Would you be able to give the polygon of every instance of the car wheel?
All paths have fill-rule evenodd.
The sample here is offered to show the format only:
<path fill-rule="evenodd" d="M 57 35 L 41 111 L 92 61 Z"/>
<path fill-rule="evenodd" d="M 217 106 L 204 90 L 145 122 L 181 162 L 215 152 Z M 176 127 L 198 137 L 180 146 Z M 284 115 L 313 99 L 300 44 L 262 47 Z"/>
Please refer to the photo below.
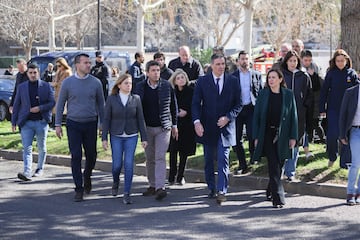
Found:
<path fill-rule="evenodd" d="M 8 107 L 7 106 L 4 102 L 1 102 L 0 105 L 0 121 L 2 121 L 6 119 L 9 120 L 9 116 L 10 116 Z"/>

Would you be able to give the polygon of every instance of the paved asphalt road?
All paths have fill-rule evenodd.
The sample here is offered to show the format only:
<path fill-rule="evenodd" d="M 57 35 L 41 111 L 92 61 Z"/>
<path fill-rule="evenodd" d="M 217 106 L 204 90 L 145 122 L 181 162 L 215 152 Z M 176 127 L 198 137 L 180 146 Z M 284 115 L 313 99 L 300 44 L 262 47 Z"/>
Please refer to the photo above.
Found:
<path fill-rule="evenodd" d="M 79 203 L 73 202 L 73 185 L 70 168 L 51 165 L 46 165 L 45 175 L 30 182 L 21 182 L 16 178 L 17 172 L 22 170 L 22 162 L 0 159 L 0 240 L 27 239 L 185 239 L 360 239 L 360 206 L 347 207 L 342 199 L 328 198 L 287 194 L 287 203 L 283 209 L 273 209 L 270 202 L 264 201 L 265 195 L 263 191 L 231 188 L 228 197 L 228 201 L 221 206 L 206 198 L 207 192 L 205 184 L 196 183 L 188 183 L 183 186 L 172 186 L 168 188 L 168 197 L 160 202 L 151 197 L 144 197 L 140 194 L 147 186 L 145 176 L 135 176 L 133 186 L 133 205 L 123 205 L 121 196 L 113 198 L 110 194 L 112 181 L 111 174 L 107 172 L 95 171 L 93 178 L 93 193 L 85 197 L 85 201 Z"/>

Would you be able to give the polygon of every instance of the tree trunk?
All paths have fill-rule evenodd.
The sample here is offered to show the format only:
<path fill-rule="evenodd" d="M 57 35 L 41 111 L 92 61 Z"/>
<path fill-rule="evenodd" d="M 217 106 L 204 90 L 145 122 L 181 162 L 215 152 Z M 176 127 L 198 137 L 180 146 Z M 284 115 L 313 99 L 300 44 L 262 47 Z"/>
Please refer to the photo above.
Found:
<path fill-rule="evenodd" d="M 248 5 L 244 7 L 245 18 L 243 28 L 243 38 L 244 50 L 246 51 L 251 55 L 252 35 L 253 16 L 254 12 L 254 8 L 256 4 L 255 0 L 251 0 L 253 1 L 249 1 Z"/>
<path fill-rule="evenodd" d="M 54 0 L 50 0 L 49 3 L 49 8 L 50 14 L 48 22 L 48 33 L 49 41 L 48 45 L 49 51 L 54 51 L 56 50 L 55 39 L 55 28 L 54 11 Z"/>
<path fill-rule="evenodd" d="M 360 1 L 356 0 L 342 0 L 341 3 L 341 42 L 340 46 L 348 53 L 352 60 L 354 70 L 360 70 L 360 48 L 359 44 L 360 24 L 359 26 L 360 18 L 360 14 L 359 10 L 360 6 Z"/>
<path fill-rule="evenodd" d="M 145 12 L 144 12 L 142 7 L 141 6 L 137 6 L 137 50 L 143 52 L 144 50 L 144 18 Z"/>

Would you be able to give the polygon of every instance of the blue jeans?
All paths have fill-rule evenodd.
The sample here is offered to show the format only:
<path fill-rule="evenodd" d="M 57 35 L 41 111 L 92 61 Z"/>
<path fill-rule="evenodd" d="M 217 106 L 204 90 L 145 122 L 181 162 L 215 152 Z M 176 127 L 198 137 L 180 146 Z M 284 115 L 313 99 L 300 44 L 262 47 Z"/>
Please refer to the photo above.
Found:
<path fill-rule="evenodd" d="M 27 120 L 24 125 L 20 130 L 23 148 L 24 173 L 27 177 L 31 177 L 32 165 L 33 158 L 32 155 L 32 143 L 36 135 L 37 146 L 38 150 L 38 158 L 37 169 L 43 169 L 45 164 L 47 148 L 46 150 L 46 141 L 48 130 L 48 123 L 44 120 Z"/>
<path fill-rule="evenodd" d="M 205 164 L 205 177 L 207 185 L 209 190 L 215 191 L 215 184 L 214 165 L 214 161 L 217 160 L 218 176 L 217 186 L 216 190 L 225 193 L 227 193 L 228 182 L 229 178 L 228 176 L 229 172 L 229 159 L 230 147 L 223 146 L 222 142 L 221 137 L 219 137 L 218 144 L 214 146 L 206 144 L 203 145 Z"/>
<path fill-rule="evenodd" d="M 294 157 L 290 159 L 287 159 L 284 166 L 284 174 L 288 177 L 294 177 L 295 175 L 297 163 L 299 155 L 299 147 L 295 147 L 294 150 Z"/>
<path fill-rule="evenodd" d="M 120 137 L 112 135 L 110 137 L 112 153 L 112 167 L 113 183 L 119 183 L 119 178 L 123 163 L 124 163 L 124 193 L 130 193 L 132 182 L 133 177 L 134 157 L 136 147 L 138 139 L 138 136 L 126 137 Z"/>
<path fill-rule="evenodd" d="M 84 179 L 90 179 L 92 171 L 95 166 L 97 154 L 96 148 L 97 136 L 97 121 L 87 122 L 77 122 L 67 119 L 66 122 L 66 126 L 68 138 L 68 142 L 69 148 L 71 155 L 71 165 L 73 178 L 75 185 L 75 192 L 83 192 L 83 176 L 81 170 L 82 150 L 83 146 L 84 150 L 86 160 L 85 163 L 84 175 Z"/>
<path fill-rule="evenodd" d="M 360 129 L 358 128 L 352 128 L 350 132 L 350 137 L 349 141 L 351 152 L 352 162 L 348 173 L 348 177 L 347 194 L 360 194 L 360 178 L 359 174 L 360 164 L 360 159 L 359 152 L 358 152 L 360 148 Z M 356 186 L 357 185 L 357 189 L 356 191 Z M 357 180 L 357 184 L 356 184 L 356 180 Z"/>

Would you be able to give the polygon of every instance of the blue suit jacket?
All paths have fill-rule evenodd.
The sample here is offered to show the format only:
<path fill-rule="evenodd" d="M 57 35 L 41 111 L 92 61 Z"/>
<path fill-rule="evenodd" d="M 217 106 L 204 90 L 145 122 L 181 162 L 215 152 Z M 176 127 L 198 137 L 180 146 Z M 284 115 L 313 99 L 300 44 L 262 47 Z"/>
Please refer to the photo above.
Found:
<path fill-rule="evenodd" d="M 204 144 L 216 145 L 221 135 L 222 135 L 222 142 L 224 146 L 232 146 L 236 145 L 236 135 L 235 120 L 238 114 L 241 110 L 241 106 L 239 92 L 239 84 L 236 78 L 227 74 L 224 75 L 224 82 L 222 91 L 220 95 L 217 94 L 217 88 L 214 82 L 213 75 L 209 73 L 208 75 L 199 77 L 194 92 L 192 104 L 192 117 L 193 121 L 199 119 L 204 128 L 204 136 L 197 138 L 197 141 Z M 217 127 L 217 122 L 220 116 L 226 116 L 230 121 L 225 127 L 221 128 Z"/>
<path fill-rule="evenodd" d="M 346 90 L 343 98 L 340 110 L 339 123 L 339 139 L 345 139 L 348 141 L 349 132 L 352 126 L 352 123 L 357 109 L 359 93 L 359 85 L 350 88 Z"/>
<path fill-rule="evenodd" d="M 30 113 L 31 103 L 30 104 L 29 85 L 29 81 L 21 83 L 18 87 L 15 97 L 13 108 L 13 112 L 11 121 L 13 126 L 18 125 L 20 128 L 24 125 Z M 41 115 L 42 113 L 42 118 L 48 122 L 52 121 L 51 120 L 52 109 L 55 105 L 54 92 L 52 88 L 49 83 L 41 80 L 39 80 L 38 89 L 39 104 Z"/>

